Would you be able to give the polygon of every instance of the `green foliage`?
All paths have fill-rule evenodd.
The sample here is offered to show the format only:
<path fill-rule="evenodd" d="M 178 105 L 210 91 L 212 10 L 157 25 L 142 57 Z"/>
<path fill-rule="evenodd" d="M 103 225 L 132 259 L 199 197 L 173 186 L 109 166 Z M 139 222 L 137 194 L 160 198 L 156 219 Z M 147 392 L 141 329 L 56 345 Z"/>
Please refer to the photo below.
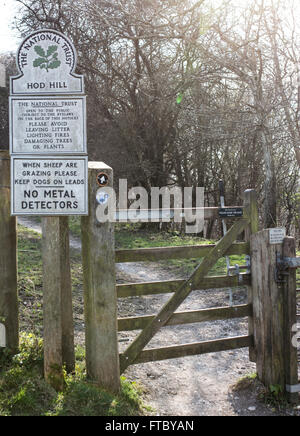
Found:
<path fill-rule="evenodd" d="M 81 233 L 81 222 L 80 217 L 74 217 L 70 216 L 69 219 L 69 225 L 70 231 L 74 236 L 79 237 L 80 237 Z"/>
<path fill-rule="evenodd" d="M 250 389 L 253 387 L 257 380 L 257 373 L 250 373 L 252 374 L 248 374 L 239 379 L 236 383 L 232 388 L 233 392 L 237 392 L 242 391 L 249 389 Z"/>
<path fill-rule="evenodd" d="M 283 389 L 280 385 L 270 385 L 269 387 L 264 389 L 264 390 L 261 394 L 261 398 L 265 403 L 274 408 L 278 410 L 285 409 L 289 406 L 288 403 L 287 398 Z"/>
<path fill-rule="evenodd" d="M 47 55 L 46 56 L 48 57 L 52 55 L 53 53 L 55 57 L 57 57 L 57 53 L 54 53 L 58 51 L 57 50 L 58 47 L 54 45 L 53 46 L 49 46 L 47 51 Z"/>
<path fill-rule="evenodd" d="M 182 93 L 178 94 L 176 101 L 178 105 L 179 104 L 182 102 L 183 98 L 183 94 Z"/>
<path fill-rule="evenodd" d="M 47 53 L 45 53 L 44 49 L 40 46 L 35 46 L 34 49 L 35 51 L 40 57 L 34 60 L 33 65 L 35 68 L 39 67 L 42 69 L 46 69 L 47 73 L 50 69 L 54 69 L 58 68 L 61 64 L 61 61 L 58 60 L 58 54 L 57 52 L 58 46 L 54 45 L 48 47 Z"/>
<path fill-rule="evenodd" d="M 19 354 L 13 357 L 8 355 L 1 360 L 0 383 L 0 416 L 123 416 L 138 415 L 143 413 L 143 408 L 140 397 L 141 392 L 136 384 L 128 382 L 125 378 L 121 378 L 121 391 L 119 395 L 115 395 L 87 382 L 85 373 L 83 348 L 76 349 L 76 357 L 80 359 L 76 363 L 76 375 L 67 375 L 64 371 L 65 381 L 65 390 L 58 393 L 43 380 L 43 343 L 42 339 L 32 334 L 21 333 Z"/>
<path fill-rule="evenodd" d="M 34 49 L 37 54 L 42 57 L 45 58 L 46 56 L 45 52 L 41 46 L 35 46 Z"/>

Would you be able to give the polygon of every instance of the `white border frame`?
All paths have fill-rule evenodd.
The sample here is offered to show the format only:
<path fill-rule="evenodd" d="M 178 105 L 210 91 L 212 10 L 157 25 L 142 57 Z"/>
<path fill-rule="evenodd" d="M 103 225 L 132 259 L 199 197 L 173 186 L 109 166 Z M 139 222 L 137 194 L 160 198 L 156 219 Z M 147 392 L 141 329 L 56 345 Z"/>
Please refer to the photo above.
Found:
<path fill-rule="evenodd" d="M 47 155 L 78 155 L 82 155 L 87 154 L 87 141 L 86 118 L 86 96 L 40 96 L 34 95 L 36 96 L 10 96 L 9 99 L 9 147 L 11 155 L 21 155 L 21 154 L 25 156 L 30 155 L 38 155 L 42 156 Z M 82 146 L 82 151 L 69 150 L 71 151 L 61 150 L 63 151 L 55 150 L 48 150 L 43 153 L 42 151 L 32 151 L 28 152 L 14 151 L 13 136 L 14 131 L 13 118 L 13 101 L 26 100 L 30 101 L 35 100 L 82 100 L 83 111 L 82 112 L 82 119 L 81 121 L 83 125 L 82 127 L 83 131 Z"/>
<path fill-rule="evenodd" d="M 89 216 L 88 193 L 88 156 L 84 156 L 76 155 L 71 158 L 67 156 L 39 156 L 33 155 L 29 156 L 19 155 L 12 155 L 11 158 L 11 216 Z M 84 175 L 85 179 L 84 194 L 85 195 L 84 202 L 84 211 L 79 212 L 79 211 L 63 213 L 59 212 L 56 213 L 52 211 L 38 212 L 34 213 L 33 211 L 23 212 L 15 212 L 15 205 L 14 201 L 15 197 L 15 187 L 14 180 L 15 160 L 79 160 L 85 160 L 85 168 Z"/>
<path fill-rule="evenodd" d="M 20 67 L 19 60 L 20 51 L 27 40 L 31 38 L 40 33 L 47 32 L 53 33 L 65 40 L 70 46 L 73 52 L 74 59 L 74 63 L 70 71 L 70 74 L 72 77 L 80 79 L 80 90 L 76 91 L 71 91 L 68 93 L 77 95 L 78 94 L 85 94 L 84 85 L 84 75 L 79 75 L 74 72 L 76 68 L 77 62 L 77 53 L 75 48 L 71 40 L 62 33 L 52 29 L 43 28 L 32 33 L 25 38 L 20 45 L 17 52 L 16 62 L 19 73 L 19 75 L 10 77 L 10 96 L 30 95 L 34 96 L 35 95 L 57 95 L 57 94 L 61 95 L 68 94 L 64 91 L 58 92 L 59 91 L 53 92 L 45 92 L 39 91 L 34 93 L 32 92 L 14 92 L 13 88 L 14 82 L 24 76 L 24 75 Z"/>

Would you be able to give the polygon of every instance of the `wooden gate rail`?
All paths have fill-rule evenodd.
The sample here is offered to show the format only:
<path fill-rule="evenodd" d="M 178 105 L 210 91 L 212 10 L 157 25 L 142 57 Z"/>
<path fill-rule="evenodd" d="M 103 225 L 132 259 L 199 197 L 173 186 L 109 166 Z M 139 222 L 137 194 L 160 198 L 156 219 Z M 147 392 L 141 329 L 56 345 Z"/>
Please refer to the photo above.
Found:
<path fill-rule="evenodd" d="M 180 279 L 176 280 L 171 280 L 155 282 L 132 283 L 128 284 L 116 284 L 118 298 L 124 298 L 134 296 L 141 296 L 161 294 L 172 293 L 177 290 L 179 286 L 183 285 L 185 281 L 184 279 Z M 251 284 L 251 275 L 247 273 L 242 273 L 238 276 L 205 276 L 200 286 L 196 286 L 192 285 L 191 290 L 203 290 L 219 288 L 250 286 Z"/>
<path fill-rule="evenodd" d="M 221 307 L 208 309 L 204 309 L 195 311 L 177 312 L 171 316 L 171 318 L 167 321 L 163 327 L 169 326 L 180 325 L 203 322 L 230 319 L 243 318 L 252 315 L 252 307 L 249 303 L 244 305 L 239 305 L 232 307 Z M 131 317 L 118 319 L 118 331 L 125 331 L 140 330 L 146 327 L 147 324 L 155 318 L 154 314 L 149 316 Z"/>
<path fill-rule="evenodd" d="M 152 261 L 187 258 L 201 258 L 207 256 L 216 246 L 216 244 L 207 244 L 203 245 L 170 247 L 148 248 L 124 250 L 126 249 L 116 250 L 116 263 L 131 262 Z M 232 243 L 232 244 L 221 257 L 232 255 L 250 255 L 250 245 L 246 242 L 241 242 L 239 243 Z"/>
<path fill-rule="evenodd" d="M 205 354 L 215 352 L 226 351 L 241 348 L 246 348 L 253 345 L 253 336 L 238 336 L 240 337 L 235 337 L 210 341 L 206 341 L 198 343 L 185 344 L 181 345 L 162 348 L 143 350 L 132 364 L 145 363 L 155 361 L 178 358 L 182 357 Z"/>

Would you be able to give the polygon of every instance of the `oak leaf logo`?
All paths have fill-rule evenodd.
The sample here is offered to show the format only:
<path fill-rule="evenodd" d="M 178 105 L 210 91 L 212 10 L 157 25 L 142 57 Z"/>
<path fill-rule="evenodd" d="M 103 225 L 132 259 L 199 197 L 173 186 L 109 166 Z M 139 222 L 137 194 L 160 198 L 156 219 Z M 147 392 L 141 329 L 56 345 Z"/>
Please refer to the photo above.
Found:
<path fill-rule="evenodd" d="M 39 57 L 33 61 L 33 66 L 36 68 L 40 67 L 41 69 L 45 69 L 48 73 L 50 69 L 55 69 L 59 67 L 61 65 L 61 61 L 58 59 L 58 55 L 57 51 L 58 47 L 57 45 L 53 45 L 49 46 L 46 53 L 44 49 L 40 46 L 35 46 L 34 49 L 37 54 Z"/>

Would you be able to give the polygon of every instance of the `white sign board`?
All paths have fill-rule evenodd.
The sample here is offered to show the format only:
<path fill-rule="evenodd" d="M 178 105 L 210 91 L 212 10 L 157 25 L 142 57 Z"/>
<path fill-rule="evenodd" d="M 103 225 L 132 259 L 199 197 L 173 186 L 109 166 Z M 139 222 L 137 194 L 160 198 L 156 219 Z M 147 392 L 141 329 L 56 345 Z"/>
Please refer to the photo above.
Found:
<path fill-rule="evenodd" d="M 12 156 L 11 161 L 11 193 L 12 215 L 42 215 L 46 216 L 63 215 L 88 215 L 87 175 L 88 159 L 86 156 L 66 157 L 39 157 L 33 156 L 29 157 L 17 156 Z"/>
<path fill-rule="evenodd" d="M 286 229 L 284 228 L 271 228 L 273 229 L 269 229 L 269 243 L 272 244 L 282 244 L 284 239 L 286 235 Z"/>
<path fill-rule="evenodd" d="M 41 98 L 35 97 L 10 97 L 10 153 L 17 154 L 78 154 L 87 152 L 86 141 L 86 97 L 45 97 Z"/>
<path fill-rule="evenodd" d="M 6 87 L 6 69 L 4 64 L 0 63 L 0 87 Z"/>
<path fill-rule="evenodd" d="M 26 38 L 21 45 L 18 51 L 17 58 L 17 64 L 21 75 L 11 78 L 11 95 L 29 94 L 33 95 L 82 94 L 84 93 L 84 88 L 83 77 L 75 74 L 76 60 L 76 52 L 73 45 L 69 39 L 61 33 L 54 30 L 47 29 L 35 32 Z"/>
<path fill-rule="evenodd" d="M 6 346 L 6 329 L 4 324 L 0 323 L 0 348 L 5 348 Z"/>

